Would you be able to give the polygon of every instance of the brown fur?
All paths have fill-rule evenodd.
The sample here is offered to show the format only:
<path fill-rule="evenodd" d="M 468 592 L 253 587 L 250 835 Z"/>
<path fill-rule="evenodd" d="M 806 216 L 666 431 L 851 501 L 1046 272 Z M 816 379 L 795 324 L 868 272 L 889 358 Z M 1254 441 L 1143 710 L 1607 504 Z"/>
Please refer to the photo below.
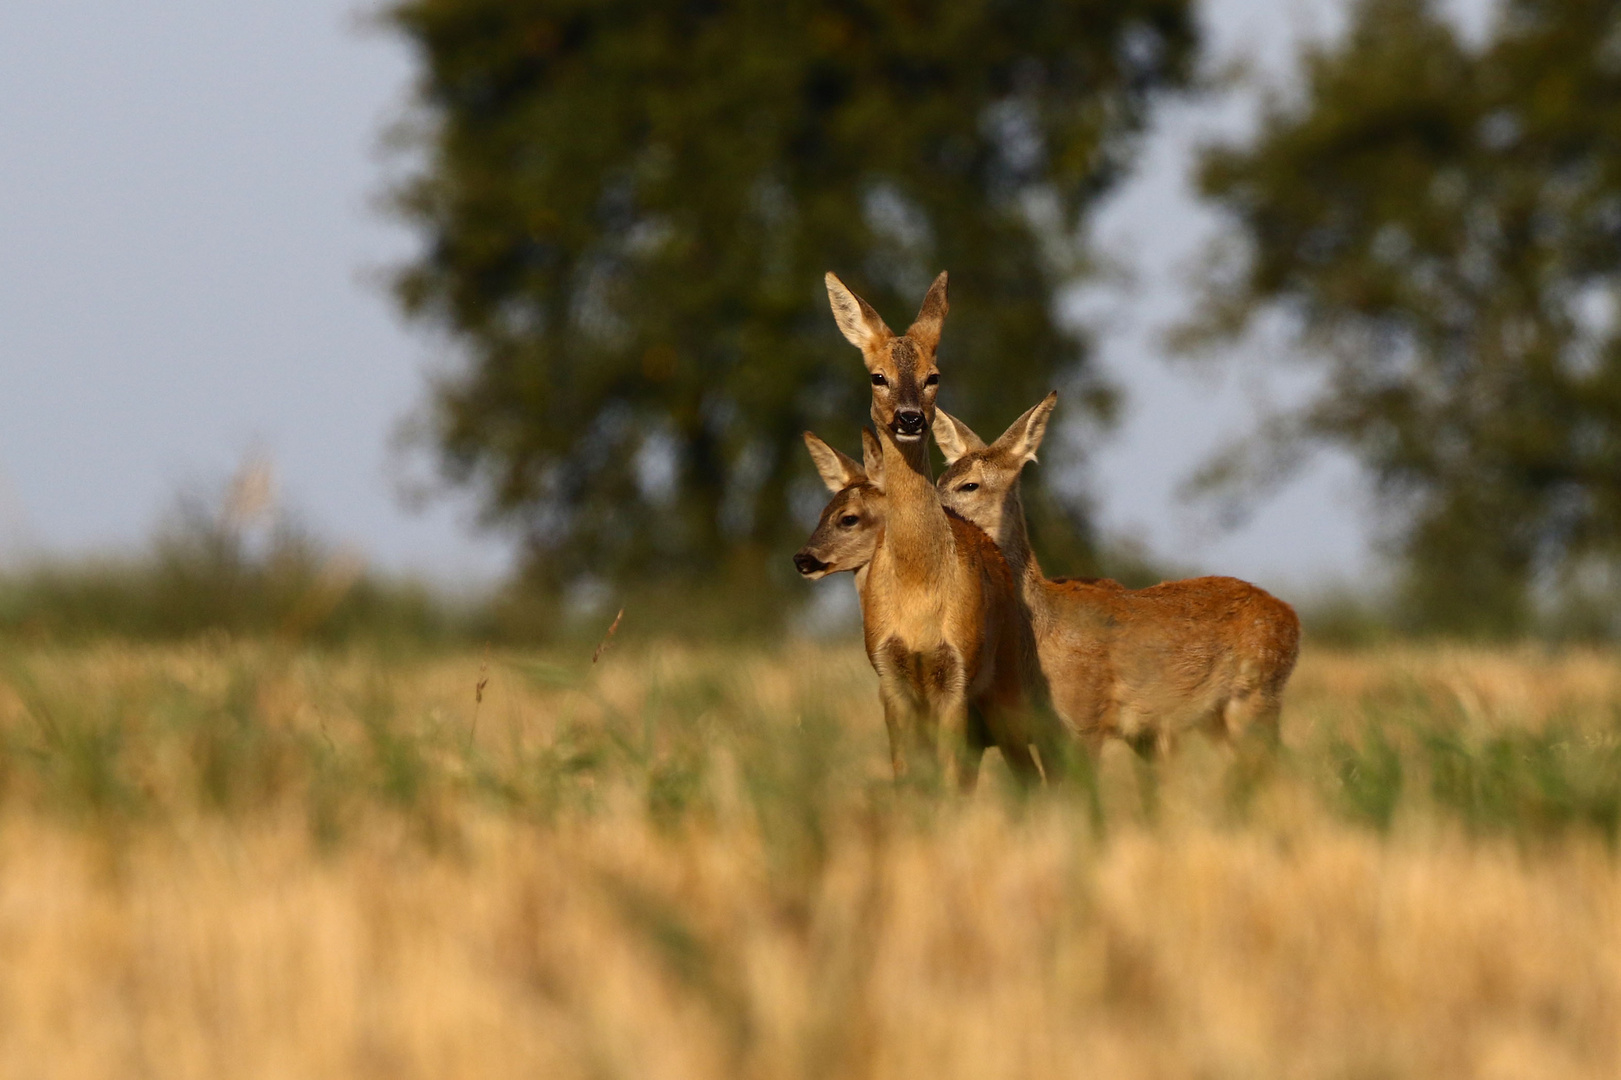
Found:
<path fill-rule="evenodd" d="M 830 446 L 809 431 L 802 435 L 826 487 L 834 494 L 821 513 L 817 527 L 794 558 L 801 575 L 813 581 L 829 574 L 847 571 L 856 572 L 859 589 L 883 528 L 886 505 L 882 487 L 881 459 L 875 436 L 864 428 L 865 464 L 860 464 Z"/>
<path fill-rule="evenodd" d="M 836 489 L 811 537 L 795 558 L 804 576 L 814 579 L 844 571 L 854 571 L 863 614 L 864 641 L 869 658 L 879 675 L 895 775 L 901 779 L 919 759 L 932 766 L 938 752 L 939 732 L 925 717 L 931 702 L 966 694 L 968 712 L 955 758 L 958 787 L 972 789 L 984 750 L 996 744 L 1016 776 L 1028 783 L 1040 778 L 1028 747 L 1035 735 L 1027 716 L 1025 679 L 1037 677 L 1034 640 L 1018 598 L 1015 576 L 993 541 L 984 531 L 954 515 L 945 515 L 955 548 L 964 553 L 978 580 L 986 632 L 966 652 L 942 633 L 933 648 L 917 648 L 890 631 L 894 594 L 878 586 L 886 578 L 870 574 L 870 563 L 885 540 L 887 508 L 876 436 L 864 430 L 871 473 L 807 432 L 805 438 L 828 486 Z"/>
<path fill-rule="evenodd" d="M 876 429 L 886 505 L 885 522 L 860 583 L 866 649 L 880 680 L 880 695 L 893 747 L 905 748 L 895 759 L 897 774 L 904 773 L 913 759 L 938 764 L 948 781 L 966 790 L 974 785 L 979 756 L 971 740 L 971 702 L 989 703 L 981 715 L 991 737 L 1018 772 L 1027 775 L 1028 745 L 1053 744 L 1054 730 L 1030 627 L 1013 577 L 996 546 L 982 532 L 947 515 L 935 491 L 928 457 L 926 428 L 932 423 L 939 380 L 936 351 L 948 305 L 946 273 L 934 281 L 911 328 L 896 336 L 872 308 L 829 273 L 826 282 L 835 319 L 847 339 L 861 350 L 872 384 L 871 415 Z"/>
<path fill-rule="evenodd" d="M 938 412 L 933 429 L 949 463 L 937 486 L 943 503 L 994 536 L 1021 583 L 1054 706 L 1065 723 L 1093 750 L 1106 735 L 1118 735 L 1141 747 L 1165 748 L 1180 732 L 1199 727 L 1229 738 L 1254 729 L 1276 737 L 1281 694 L 1298 656 L 1300 628 L 1292 607 L 1258 587 L 1231 577 L 1200 577 L 1131 591 L 1107 579 L 1045 579 L 1030 547 L 1019 487 L 1022 466 L 1034 459 L 1057 395 L 1051 394 L 989 447 L 948 413 Z"/>

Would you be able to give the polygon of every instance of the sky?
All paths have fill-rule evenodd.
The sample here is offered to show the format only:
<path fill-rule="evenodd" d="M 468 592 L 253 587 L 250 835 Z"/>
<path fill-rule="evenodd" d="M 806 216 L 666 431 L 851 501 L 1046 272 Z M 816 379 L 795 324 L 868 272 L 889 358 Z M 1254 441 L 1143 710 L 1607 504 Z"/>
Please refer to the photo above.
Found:
<path fill-rule="evenodd" d="M 355 0 L 279 0 L 272 4 L 221 4 L 214 0 L 61 0 L 0 6 L 0 453 L 0 561 L 101 552 L 140 543 L 179 492 L 222 481 L 250 454 L 273 462 L 282 499 L 319 533 L 361 551 L 379 567 L 451 581 L 491 580 L 510 564 L 511 538 L 477 530 L 465 496 L 406 506 L 392 435 L 424 395 L 426 372 L 447 358 L 444 343 L 400 322 L 380 280 L 413 250 L 414 238 L 376 205 L 396 160 L 381 152 L 383 132 L 407 104 L 413 67 L 405 43 L 367 24 Z M 1180 484 L 1214 448 L 1248 428 L 1259 400 L 1285 401 L 1301 387 L 1248 355 L 1215 365 L 1167 361 L 1160 336 L 1188 308 L 1187 268 L 1221 225 L 1186 187 L 1194 146 L 1243 132 L 1255 98 L 1248 91 L 1223 102 L 1170 101 L 1146 141 L 1137 175 L 1105 204 L 1093 225 L 1099 249 L 1122 268 L 1126 282 L 1089 290 L 1081 307 L 1096 336 L 1099 361 L 1125 392 L 1124 422 L 1094 452 L 1089 482 L 1103 529 L 1180 566 L 1243 576 L 1274 586 L 1364 579 L 1377 569 L 1366 525 L 1370 500 L 1352 462 L 1330 454 L 1315 462 L 1241 529 L 1227 533 L 1177 497 Z M 1204 14 L 1216 62 L 1249 58 L 1262 78 L 1281 85 L 1296 41 L 1335 33 L 1341 14 L 1336 0 L 1212 0 Z"/>

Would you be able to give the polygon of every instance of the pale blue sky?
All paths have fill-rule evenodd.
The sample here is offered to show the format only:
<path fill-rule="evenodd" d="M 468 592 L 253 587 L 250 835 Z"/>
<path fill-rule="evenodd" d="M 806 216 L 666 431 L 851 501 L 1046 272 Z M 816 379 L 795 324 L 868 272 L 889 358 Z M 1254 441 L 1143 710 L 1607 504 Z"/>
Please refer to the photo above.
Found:
<path fill-rule="evenodd" d="M 408 254 L 413 239 L 374 208 L 384 175 L 379 132 L 400 111 L 412 72 L 403 43 L 362 27 L 353 0 L 284 0 L 264 5 L 195 1 L 59 0 L 0 7 L 0 467 L 0 558 L 105 550 L 141 540 L 180 487 L 227 476 L 247 452 L 260 450 L 274 461 L 285 496 L 320 533 L 359 547 L 380 565 L 453 579 L 492 577 L 507 563 L 509 543 L 469 528 L 466 503 L 442 502 L 423 514 L 402 508 L 392 479 L 387 440 L 395 424 L 422 396 L 424 371 L 443 345 L 401 326 L 376 280 L 376 270 Z M 1216 443 L 1245 426 L 1255 390 L 1283 393 L 1269 377 L 1203 377 L 1162 361 L 1156 333 L 1187 301 L 1180 272 L 1215 225 L 1186 195 L 1189 145 L 1216 132 L 1242 129 L 1243 105 L 1175 104 L 1163 114 L 1136 180 L 1109 203 L 1097 226 L 1102 247 L 1135 270 L 1135 285 L 1094 295 L 1085 308 L 1099 324 L 1102 361 L 1128 391 L 1126 421 L 1096 455 L 1091 483 L 1107 530 L 1137 536 L 1162 557 L 1280 585 L 1360 574 L 1370 564 L 1355 470 L 1341 461 L 1311 471 L 1240 532 L 1219 537 L 1175 501 L 1175 486 Z M 1217 55 L 1256 54 L 1264 70 L 1282 70 L 1293 38 L 1333 28 L 1333 0 L 1218 0 L 1208 10 Z"/>

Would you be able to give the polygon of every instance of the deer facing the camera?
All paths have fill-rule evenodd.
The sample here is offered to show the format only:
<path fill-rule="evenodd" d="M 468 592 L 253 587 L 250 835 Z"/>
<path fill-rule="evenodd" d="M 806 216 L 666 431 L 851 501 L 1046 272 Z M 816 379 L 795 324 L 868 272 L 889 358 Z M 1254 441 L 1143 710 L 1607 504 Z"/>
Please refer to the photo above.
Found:
<path fill-rule="evenodd" d="M 1252 731 L 1276 738 L 1281 694 L 1298 656 L 1300 628 L 1294 609 L 1262 589 L 1231 577 L 1206 577 L 1167 582 L 1142 590 L 1127 590 L 1113 582 L 1045 579 L 1031 547 L 1020 492 L 1020 475 L 1041 445 L 1057 396 L 1055 392 L 1017 419 L 1001 437 L 988 446 L 962 422 L 939 410 L 932 429 L 948 464 L 937 485 L 941 502 L 993 536 L 1021 583 L 1054 706 L 1064 721 L 1093 751 L 1105 736 L 1118 734 L 1143 750 L 1165 748 L 1182 732 L 1199 727 L 1228 738 Z"/>
<path fill-rule="evenodd" d="M 942 273 L 929 289 L 917 318 L 904 334 L 894 334 L 872 307 L 829 274 L 826 283 L 835 319 L 844 336 L 862 352 L 871 384 L 871 410 L 885 505 L 884 523 L 860 584 L 865 648 L 879 678 L 881 699 L 898 777 L 919 763 L 941 771 L 948 785 L 971 789 L 979 760 L 969 739 L 971 705 L 978 702 L 990 735 L 1019 774 L 1029 779 L 1035 768 L 1017 759 L 1032 743 L 1044 748 L 1043 761 L 1057 761 L 1061 733 L 1046 696 L 1033 636 L 1011 568 L 985 532 L 946 512 L 934 488 L 926 442 L 940 377 L 935 355 L 948 309 L 946 274 Z"/>

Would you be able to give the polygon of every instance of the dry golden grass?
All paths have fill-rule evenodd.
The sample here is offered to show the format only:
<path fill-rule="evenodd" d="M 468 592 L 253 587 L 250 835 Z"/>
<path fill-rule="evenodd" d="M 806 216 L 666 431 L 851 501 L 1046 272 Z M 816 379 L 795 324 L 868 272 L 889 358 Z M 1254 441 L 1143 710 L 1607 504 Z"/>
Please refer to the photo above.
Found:
<path fill-rule="evenodd" d="M 610 650 L 595 669 L 579 658 L 494 656 L 479 704 L 482 656 L 337 655 L 219 646 L 24 651 L 0 665 L 0 1075 L 24 1077 L 1070 1077 L 1613 1077 L 1621 1074 L 1621 871 L 1615 850 L 1621 669 L 1611 654 L 1415 650 L 1305 656 L 1286 704 L 1284 747 L 1274 759 L 1236 758 L 1197 742 L 1152 771 L 1112 748 L 1093 787 L 1021 799 L 995 762 L 968 803 L 892 789 L 871 672 L 855 646 L 799 646 L 776 654 L 671 648 Z"/>

